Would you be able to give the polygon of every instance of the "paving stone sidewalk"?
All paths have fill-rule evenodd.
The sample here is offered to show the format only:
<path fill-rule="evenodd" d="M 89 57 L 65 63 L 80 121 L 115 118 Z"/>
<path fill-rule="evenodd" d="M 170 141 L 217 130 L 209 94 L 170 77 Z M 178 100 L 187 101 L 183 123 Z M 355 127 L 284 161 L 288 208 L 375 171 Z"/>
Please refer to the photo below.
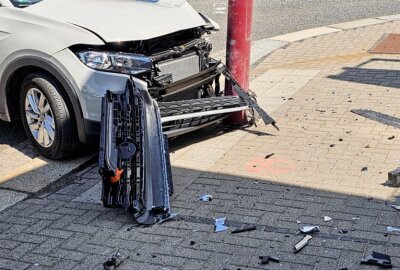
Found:
<path fill-rule="evenodd" d="M 253 88 L 258 94 L 260 102 L 272 111 L 282 131 L 276 133 L 271 126 L 230 131 L 219 128 L 209 129 L 171 141 L 172 158 L 175 193 L 172 198 L 172 209 L 179 214 L 180 220 L 143 228 L 132 227 L 132 216 L 120 210 L 103 208 L 98 202 L 99 190 L 98 168 L 94 164 L 78 174 L 72 174 L 61 180 L 62 186 L 52 187 L 0 212 L 0 269 L 102 269 L 102 263 L 118 251 L 130 256 L 120 269 L 380 269 L 374 266 L 359 265 L 360 259 L 374 251 L 390 254 L 395 269 L 400 269 L 400 233 L 387 233 L 387 226 L 400 227 L 400 212 L 385 205 L 390 201 L 399 201 L 399 190 L 383 185 L 388 171 L 397 167 L 400 159 L 399 130 L 351 114 L 350 109 L 364 108 L 398 116 L 400 99 L 397 55 L 372 55 L 367 52 L 386 33 L 400 31 L 400 22 L 390 22 L 326 35 L 294 43 L 273 53 L 253 70 Z M 302 251 L 294 255 L 293 246 L 304 237 L 295 233 L 302 225 L 319 225 L 321 230 Z M 226 217 L 229 231 L 214 233 L 213 218 Z M 282 262 L 260 265 L 258 256 L 277 256 Z M 257 230 L 240 234 L 231 234 L 232 229 L 256 224 Z M 197 197 L 210 193 L 215 197 L 211 203 L 200 202 Z M 324 223 L 323 216 L 328 216 L 333 219 Z M 348 230 L 347 234 L 339 234 L 342 229 Z M 363 166 L 369 167 L 367 171 L 360 171 Z M 267 160 L 266 155 L 273 153 Z"/>

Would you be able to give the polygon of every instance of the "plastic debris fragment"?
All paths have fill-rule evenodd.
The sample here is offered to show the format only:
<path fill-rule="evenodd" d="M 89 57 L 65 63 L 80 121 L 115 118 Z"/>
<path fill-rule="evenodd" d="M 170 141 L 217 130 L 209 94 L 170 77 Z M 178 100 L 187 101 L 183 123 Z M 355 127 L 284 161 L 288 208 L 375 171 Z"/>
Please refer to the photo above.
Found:
<path fill-rule="evenodd" d="M 215 232 L 221 232 L 226 230 L 229 228 L 225 225 L 226 217 L 221 218 L 215 219 Z"/>
<path fill-rule="evenodd" d="M 205 202 L 209 202 L 213 200 L 213 196 L 211 195 L 204 195 L 200 197 L 199 200 Z"/>
<path fill-rule="evenodd" d="M 376 252 L 372 252 L 372 255 L 366 257 L 361 260 L 361 264 L 376 265 L 380 266 L 384 268 L 392 268 L 391 259 L 388 255 Z"/>
<path fill-rule="evenodd" d="M 159 220 L 158 223 L 159 224 L 160 224 L 170 221 L 177 220 L 179 213 L 171 213 L 170 215 L 165 218 Z"/>
<path fill-rule="evenodd" d="M 395 209 L 396 210 L 400 211 L 400 205 L 389 205 L 389 207 L 391 207 Z"/>
<path fill-rule="evenodd" d="M 332 218 L 328 216 L 324 216 L 324 221 L 327 222 L 332 220 Z"/>
<path fill-rule="evenodd" d="M 259 256 L 260 261 L 261 260 L 260 264 L 263 265 L 269 264 L 270 260 L 272 262 L 280 263 L 280 259 L 276 257 L 266 256 Z"/>
<path fill-rule="evenodd" d="M 309 235 L 306 235 L 302 240 L 295 245 L 294 250 L 295 253 L 299 252 L 300 250 L 304 248 L 313 237 Z"/>
<path fill-rule="evenodd" d="M 399 228 L 388 226 L 387 229 L 388 232 L 399 232 L 400 234 L 400 228 Z"/>
<path fill-rule="evenodd" d="M 116 253 L 116 254 L 112 256 L 112 258 L 103 263 L 104 269 L 105 270 L 114 270 L 118 268 L 125 260 L 129 259 L 129 256 L 126 257 L 124 256 L 119 252 Z"/>
<path fill-rule="evenodd" d="M 320 232 L 320 230 L 319 226 L 305 226 L 301 228 L 300 227 L 300 231 L 303 233 L 309 233 Z"/>
<path fill-rule="evenodd" d="M 230 233 L 235 234 L 246 232 L 253 231 L 257 229 L 257 226 L 249 226 L 251 227 L 247 227 L 233 230 L 233 231 Z"/>
<path fill-rule="evenodd" d="M 389 172 L 388 175 L 388 183 L 392 185 L 394 187 L 400 187 L 400 168 L 398 168 L 394 170 Z"/>
<path fill-rule="evenodd" d="M 272 153 L 267 155 L 266 154 L 265 159 L 268 159 L 274 156 L 276 154 Z"/>

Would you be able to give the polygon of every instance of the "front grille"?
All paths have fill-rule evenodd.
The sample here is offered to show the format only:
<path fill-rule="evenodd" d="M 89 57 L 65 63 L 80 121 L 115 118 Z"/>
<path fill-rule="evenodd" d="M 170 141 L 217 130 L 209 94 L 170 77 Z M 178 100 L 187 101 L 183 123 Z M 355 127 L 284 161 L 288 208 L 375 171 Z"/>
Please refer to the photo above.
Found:
<path fill-rule="evenodd" d="M 200 72 L 200 57 L 196 54 L 190 54 L 192 55 L 181 57 L 181 58 L 160 62 L 158 65 L 159 71 L 160 69 L 159 75 L 172 74 L 173 83 L 174 82 L 181 80 L 196 74 Z"/>

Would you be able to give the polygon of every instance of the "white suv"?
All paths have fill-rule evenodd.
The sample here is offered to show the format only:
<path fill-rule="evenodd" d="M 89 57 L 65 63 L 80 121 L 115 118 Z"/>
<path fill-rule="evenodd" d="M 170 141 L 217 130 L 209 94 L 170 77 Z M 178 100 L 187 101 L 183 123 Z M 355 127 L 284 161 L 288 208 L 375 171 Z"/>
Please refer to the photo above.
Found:
<path fill-rule="evenodd" d="M 213 82 L 219 77 L 215 62 L 209 56 L 212 47 L 205 34 L 213 30 L 217 30 L 218 26 L 212 20 L 198 13 L 184 0 L 0 0 L 0 120 L 9 121 L 20 118 L 29 137 L 42 155 L 55 159 L 61 158 L 76 150 L 79 144 L 98 140 L 101 112 L 101 99 L 107 91 L 124 91 L 129 75 L 133 75 L 136 87 L 149 92 L 157 101 L 172 101 L 211 96 Z"/>

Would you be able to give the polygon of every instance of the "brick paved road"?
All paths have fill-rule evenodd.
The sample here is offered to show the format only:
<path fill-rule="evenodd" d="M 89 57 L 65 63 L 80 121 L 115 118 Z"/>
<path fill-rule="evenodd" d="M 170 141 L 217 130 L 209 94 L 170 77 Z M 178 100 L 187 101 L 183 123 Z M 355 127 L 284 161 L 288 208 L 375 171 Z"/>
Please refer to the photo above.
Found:
<path fill-rule="evenodd" d="M 385 235 L 386 226 L 400 223 L 400 214 L 384 205 L 382 201 L 321 191 L 226 175 L 176 168 L 174 172 L 177 191 L 172 200 L 174 211 L 180 212 L 182 220 L 144 228 L 131 228 L 132 222 L 130 215 L 114 209 L 105 209 L 99 204 L 80 203 L 72 201 L 85 191 L 98 183 L 97 168 L 93 168 L 80 176 L 67 180 L 68 185 L 60 190 L 26 200 L 0 213 L 0 269 L 102 269 L 101 264 L 109 256 L 119 250 L 131 256 L 120 269 L 338 269 L 343 266 L 352 269 L 367 269 L 359 266 L 359 258 L 373 250 L 391 254 L 394 265 L 400 266 L 400 235 Z M 293 245 L 302 238 L 294 235 L 298 228 L 297 219 L 306 224 L 321 225 L 321 230 L 299 254 L 293 255 Z M 213 233 L 213 218 L 226 216 L 229 232 Z M 258 265 L 259 255 L 274 255 L 283 261 L 279 264 L 272 264 L 267 267 Z M 231 229 L 253 224 L 258 226 L 256 231 L 234 235 L 230 234 Z M 214 200 L 209 203 L 198 202 L 196 198 L 205 193 L 214 195 Z M 347 235 L 339 235 L 338 229 L 350 229 Z M 326 214 L 334 219 L 329 222 L 322 221 Z M 354 216 L 361 219 L 353 221 Z"/>

